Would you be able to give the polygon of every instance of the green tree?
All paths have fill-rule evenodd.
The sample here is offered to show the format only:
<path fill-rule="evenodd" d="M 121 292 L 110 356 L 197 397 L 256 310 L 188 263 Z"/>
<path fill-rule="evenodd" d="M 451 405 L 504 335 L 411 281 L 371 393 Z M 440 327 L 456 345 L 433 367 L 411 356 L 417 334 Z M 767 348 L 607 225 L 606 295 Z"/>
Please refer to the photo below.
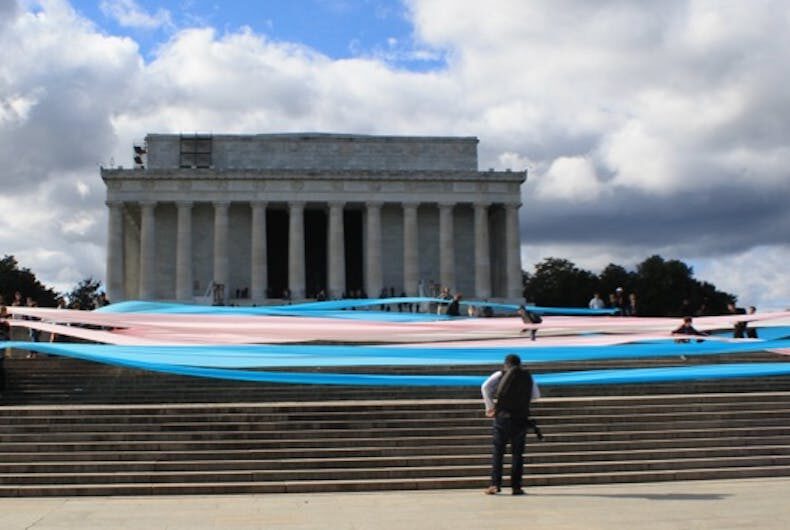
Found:
<path fill-rule="evenodd" d="M 641 315 L 652 316 L 664 316 L 668 315 L 681 316 L 700 314 L 721 314 L 725 312 L 727 303 L 735 300 L 734 295 L 716 290 L 712 284 L 700 282 L 693 278 L 693 269 L 679 260 L 665 260 L 657 254 L 648 258 L 637 266 L 637 283 L 636 287 Z"/>
<path fill-rule="evenodd" d="M 0 261 L 0 295 L 2 295 L 5 304 L 10 305 L 15 292 L 20 292 L 23 298 L 30 297 L 40 306 L 45 307 L 54 307 L 57 303 L 59 297 L 58 293 L 42 284 L 28 268 L 20 268 L 15 256 L 10 255 L 5 255 Z"/>
<path fill-rule="evenodd" d="M 626 295 L 635 290 L 636 276 L 633 272 L 629 272 L 622 266 L 611 263 L 609 263 L 598 276 L 598 291 L 603 299 L 608 302 L 607 296 L 615 291 L 619 287 L 623 288 Z"/>
<path fill-rule="evenodd" d="M 591 272 L 580 269 L 567 259 L 547 258 L 535 266 L 535 273 L 528 278 L 526 291 L 531 301 L 542 306 L 577 307 L 586 306 L 592 293 L 597 288 L 597 278 Z"/>
<path fill-rule="evenodd" d="M 80 281 L 77 285 L 68 295 L 69 303 L 70 307 L 74 309 L 87 310 L 95 309 L 96 305 L 96 301 L 100 294 L 101 281 L 95 281 L 90 277 Z"/>
<path fill-rule="evenodd" d="M 640 316 L 680 316 L 702 314 L 725 314 L 727 304 L 734 302 L 736 298 L 731 294 L 719 291 L 711 284 L 693 279 L 693 268 L 678 260 L 664 260 L 661 256 L 655 255 L 646 259 L 636 267 L 636 271 L 628 271 L 622 266 L 611 263 L 597 276 L 588 271 L 579 268 L 566 259 L 548 258 L 535 265 L 535 274 L 523 273 L 526 298 L 537 305 L 560 307 L 586 307 L 592 293 L 599 292 L 604 300 L 618 287 L 622 287 L 626 294 L 635 292 L 637 299 L 637 311 Z"/>

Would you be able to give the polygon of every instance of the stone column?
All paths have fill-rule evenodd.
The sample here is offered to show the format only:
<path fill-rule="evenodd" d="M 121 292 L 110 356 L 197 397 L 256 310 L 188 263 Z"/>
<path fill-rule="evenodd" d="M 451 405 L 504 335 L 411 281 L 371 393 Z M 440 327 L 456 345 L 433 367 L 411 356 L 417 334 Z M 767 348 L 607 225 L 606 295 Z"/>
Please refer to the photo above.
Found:
<path fill-rule="evenodd" d="M 305 298 L 305 260 L 304 237 L 304 202 L 290 202 L 289 207 L 289 271 L 288 282 L 292 299 L 296 300 Z"/>
<path fill-rule="evenodd" d="M 455 290 L 455 269 L 454 226 L 453 213 L 454 203 L 439 203 L 439 225 L 440 257 L 440 282 L 443 287 L 446 287 L 453 291 Z"/>
<path fill-rule="evenodd" d="M 140 253 L 141 239 L 141 231 L 140 220 L 132 215 L 128 208 L 124 210 L 124 276 L 123 290 L 126 299 L 140 299 L 140 290 L 141 286 L 140 277 L 141 251 Z"/>
<path fill-rule="evenodd" d="M 418 203 L 403 203 L 403 262 L 404 270 L 403 274 L 404 282 L 404 289 L 407 296 L 418 296 L 419 269 L 419 249 L 418 245 L 419 241 L 418 228 Z"/>
<path fill-rule="evenodd" d="M 381 209 L 382 203 L 378 202 L 366 202 L 366 223 L 367 227 L 366 248 L 366 287 L 367 295 L 372 298 L 378 297 L 380 293 L 382 286 L 381 239 Z"/>
<path fill-rule="evenodd" d="M 474 212 L 475 254 L 475 281 L 476 297 L 482 299 L 486 299 L 491 297 L 491 279 L 489 239 L 488 203 L 474 203 Z"/>
<path fill-rule="evenodd" d="M 520 246 L 519 227 L 518 210 L 521 205 L 520 203 L 510 203 L 505 205 L 506 211 L 506 258 L 507 298 L 511 300 L 520 300 L 522 295 L 521 244 Z"/>
<path fill-rule="evenodd" d="M 155 252 L 156 248 L 155 233 L 155 212 L 156 202 L 152 201 L 140 202 L 141 212 L 141 226 L 140 230 L 141 234 L 140 255 L 140 298 L 143 300 L 152 300 L 156 298 L 156 259 Z"/>
<path fill-rule="evenodd" d="M 222 286 L 223 289 L 221 301 L 223 304 L 227 302 L 229 290 L 229 263 L 228 248 L 229 226 L 229 202 L 225 201 L 218 201 L 213 203 L 214 209 L 214 245 L 213 268 L 213 279 L 215 286 Z"/>
<path fill-rule="evenodd" d="M 125 299 L 124 278 L 124 220 L 123 203 L 119 201 L 107 201 L 107 205 L 109 209 L 108 228 L 107 257 L 106 281 L 105 282 L 107 297 L 112 302 L 118 302 Z"/>
<path fill-rule="evenodd" d="M 176 298 L 181 301 L 191 301 L 193 297 L 192 252 L 192 209 L 193 203 L 189 201 L 177 201 L 177 238 L 176 261 Z"/>
<path fill-rule="evenodd" d="M 335 298 L 340 298 L 345 291 L 345 251 L 344 228 L 343 212 L 344 202 L 330 202 L 329 207 L 328 234 L 328 247 L 327 251 L 328 261 L 328 291 L 327 296 Z"/>
<path fill-rule="evenodd" d="M 250 295 L 253 303 L 266 298 L 267 278 L 267 242 L 266 219 L 266 202 L 256 201 L 250 204 L 252 208 L 251 245 L 251 288 Z"/>

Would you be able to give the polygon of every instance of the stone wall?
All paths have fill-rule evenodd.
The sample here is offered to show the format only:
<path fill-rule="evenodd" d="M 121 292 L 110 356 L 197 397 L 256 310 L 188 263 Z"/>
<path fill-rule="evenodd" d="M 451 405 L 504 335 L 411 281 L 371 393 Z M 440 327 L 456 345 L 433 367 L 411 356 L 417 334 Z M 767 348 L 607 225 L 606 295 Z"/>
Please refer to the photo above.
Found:
<path fill-rule="evenodd" d="M 477 170 L 477 139 L 473 137 L 407 137 L 317 134 L 273 134 L 269 135 L 211 135 L 212 143 L 211 167 L 215 169 L 260 169 L 365 170 Z M 147 136 L 147 167 L 153 169 L 170 169 L 180 167 L 180 141 L 182 137 L 178 135 L 151 134 Z"/>

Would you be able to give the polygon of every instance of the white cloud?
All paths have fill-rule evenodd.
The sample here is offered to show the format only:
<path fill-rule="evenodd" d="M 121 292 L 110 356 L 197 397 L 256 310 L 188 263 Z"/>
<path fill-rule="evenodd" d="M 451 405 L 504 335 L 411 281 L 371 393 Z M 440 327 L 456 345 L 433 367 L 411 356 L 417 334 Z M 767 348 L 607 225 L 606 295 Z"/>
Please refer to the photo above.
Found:
<path fill-rule="evenodd" d="M 150 13 L 146 11 L 134 0 L 103 0 L 100 4 L 100 9 L 105 15 L 114 19 L 120 26 L 125 27 L 147 29 L 169 28 L 173 26 L 169 10 L 159 8 L 155 13 Z"/>
<path fill-rule="evenodd" d="M 573 202 L 597 201 L 605 187 L 597 177 L 595 166 L 589 157 L 559 157 L 553 161 L 545 174 L 535 176 L 536 185 L 535 190 L 538 199 L 552 199 L 565 200 Z"/>
<path fill-rule="evenodd" d="M 12 95 L 4 99 L 0 100 L 0 125 L 4 122 L 10 125 L 22 123 L 27 119 L 31 108 L 36 104 L 36 100 L 32 93 L 29 95 Z"/>
<path fill-rule="evenodd" d="M 500 154 L 498 157 L 496 167 L 502 169 L 508 169 L 520 171 L 531 169 L 531 163 L 529 159 L 517 153 L 508 151 Z"/>
<path fill-rule="evenodd" d="M 96 224 L 96 220 L 93 216 L 86 212 L 80 212 L 68 219 L 60 222 L 60 229 L 63 236 L 85 236 Z"/>
<path fill-rule="evenodd" d="M 609 169 L 615 173 L 614 182 L 622 187 L 639 189 L 650 192 L 666 194 L 676 191 L 679 186 L 683 184 L 685 175 L 681 174 L 676 166 L 674 154 L 675 150 L 665 135 L 654 134 L 646 129 L 647 125 L 640 120 L 632 120 L 621 128 L 608 135 L 600 146 L 601 156 Z"/>
<path fill-rule="evenodd" d="M 787 287 L 787 265 L 790 261 L 790 245 L 778 245 L 769 247 L 759 246 L 731 255 L 700 260 L 695 268 L 696 272 L 722 290 L 738 294 L 738 300 L 740 305 L 759 305 L 761 310 L 782 310 L 790 308 L 790 292 Z"/>

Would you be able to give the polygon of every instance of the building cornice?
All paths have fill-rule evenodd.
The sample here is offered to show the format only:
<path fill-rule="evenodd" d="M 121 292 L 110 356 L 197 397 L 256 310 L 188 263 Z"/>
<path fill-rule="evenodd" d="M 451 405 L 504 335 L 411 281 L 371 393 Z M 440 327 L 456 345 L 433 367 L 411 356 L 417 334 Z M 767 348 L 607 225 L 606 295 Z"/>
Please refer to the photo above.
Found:
<path fill-rule="evenodd" d="M 228 180 L 382 180 L 433 181 L 498 181 L 523 183 L 527 176 L 527 171 L 458 171 L 436 170 L 342 170 L 286 169 L 212 169 L 208 168 L 150 169 L 101 168 L 101 176 L 103 180 Z"/>

